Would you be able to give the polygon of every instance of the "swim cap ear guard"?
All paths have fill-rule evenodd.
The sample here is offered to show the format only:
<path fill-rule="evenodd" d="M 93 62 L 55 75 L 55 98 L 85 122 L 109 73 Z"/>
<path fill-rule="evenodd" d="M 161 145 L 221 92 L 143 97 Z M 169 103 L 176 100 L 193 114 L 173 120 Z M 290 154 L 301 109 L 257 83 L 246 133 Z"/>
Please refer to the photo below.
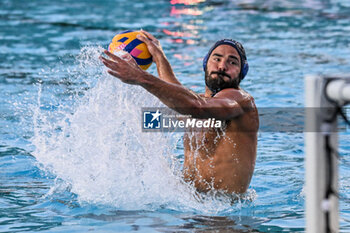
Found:
<path fill-rule="evenodd" d="M 216 42 L 211 48 L 203 60 L 203 68 L 205 72 L 207 64 L 209 58 L 211 54 L 215 48 L 221 45 L 229 45 L 235 48 L 239 54 L 241 59 L 241 71 L 239 75 L 240 81 L 244 79 L 244 78 L 248 72 L 249 68 L 246 55 L 245 50 L 242 45 L 242 44 L 237 41 L 230 39 L 224 39 Z"/>

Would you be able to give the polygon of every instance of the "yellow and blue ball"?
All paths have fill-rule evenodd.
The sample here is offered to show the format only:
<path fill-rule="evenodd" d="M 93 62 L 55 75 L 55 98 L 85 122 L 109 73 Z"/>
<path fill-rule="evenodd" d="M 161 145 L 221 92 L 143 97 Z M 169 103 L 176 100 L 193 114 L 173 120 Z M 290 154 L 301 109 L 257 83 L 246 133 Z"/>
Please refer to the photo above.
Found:
<path fill-rule="evenodd" d="M 111 53 L 114 53 L 122 50 L 127 52 L 134 58 L 136 62 L 140 67 L 141 69 L 146 70 L 151 66 L 152 62 L 152 57 L 147 48 L 146 44 L 140 40 L 135 37 L 139 34 L 143 33 L 139 31 L 135 31 L 129 30 L 120 33 L 115 36 L 109 46 L 108 49 Z"/>

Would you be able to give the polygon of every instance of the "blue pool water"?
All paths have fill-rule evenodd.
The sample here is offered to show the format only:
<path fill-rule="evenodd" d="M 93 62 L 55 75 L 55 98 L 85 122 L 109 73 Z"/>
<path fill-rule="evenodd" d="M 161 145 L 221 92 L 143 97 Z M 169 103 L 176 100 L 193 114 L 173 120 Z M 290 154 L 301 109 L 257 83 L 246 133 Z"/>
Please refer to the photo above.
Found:
<path fill-rule="evenodd" d="M 0 232 L 137 232 L 284 232 L 305 230 L 304 155 L 304 136 L 302 132 L 259 132 L 258 154 L 254 176 L 246 196 L 232 206 L 227 200 L 204 195 L 195 196 L 193 188 L 181 182 L 180 175 L 183 153 L 180 134 L 140 133 L 140 107 L 162 106 L 157 100 L 139 87 L 128 86 L 107 75 L 98 58 L 102 48 L 106 48 L 112 38 L 118 31 L 143 28 L 158 37 L 177 76 L 185 86 L 199 92 L 205 90 L 201 61 L 210 46 L 217 40 L 225 37 L 237 39 L 243 43 L 247 52 L 250 70 L 241 86 L 255 97 L 258 108 L 302 108 L 304 104 L 304 76 L 308 74 L 329 74 L 350 73 L 350 4 L 345 0 L 272 1 L 246 0 L 233 1 L 207 0 L 150 0 L 146 1 L 78 0 L 36 0 L 30 1 L 0 0 Z M 350 132 L 346 131 L 339 134 L 339 152 L 340 220 L 341 232 L 350 232 Z M 155 65 L 148 70 L 156 75 Z"/>

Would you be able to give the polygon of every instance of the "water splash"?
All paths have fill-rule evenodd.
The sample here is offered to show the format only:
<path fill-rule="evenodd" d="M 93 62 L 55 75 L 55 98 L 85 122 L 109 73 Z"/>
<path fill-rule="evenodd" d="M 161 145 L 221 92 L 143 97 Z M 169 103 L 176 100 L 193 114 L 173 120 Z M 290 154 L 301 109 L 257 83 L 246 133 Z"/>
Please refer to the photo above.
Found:
<path fill-rule="evenodd" d="M 45 109 L 42 105 L 45 89 L 43 85 L 39 85 L 37 104 L 34 114 L 34 135 L 32 142 L 35 147 L 33 154 L 44 169 L 55 175 L 59 179 L 64 181 L 73 193 L 77 194 L 78 198 L 82 202 L 111 205 L 123 210 L 140 209 L 154 209 L 165 208 L 180 211 L 198 211 L 202 213 L 216 213 L 237 209 L 239 205 L 232 207 L 230 199 L 210 195 L 198 194 L 192 186 L 183 182 L 181 171 L 181 162 L 174 153 L 174 149 L 182 134 L 170 133 L 146 133 L 141 131 L 142 114 L 141 107 L 155 107 L 163 105 L 156 98 L 138 86 L 126 85 L 108 74 L 98 59 L 102 48 L 90 46 L 84 47 L 78 57 L 75 69 L 69 72 L 69 83 L 79 83 L 75 91 L 71 91 L 66 101 L 60 100 L 57 109 Z M 248 196 L 252 197 L 256 194 L 251 192 Z"/>

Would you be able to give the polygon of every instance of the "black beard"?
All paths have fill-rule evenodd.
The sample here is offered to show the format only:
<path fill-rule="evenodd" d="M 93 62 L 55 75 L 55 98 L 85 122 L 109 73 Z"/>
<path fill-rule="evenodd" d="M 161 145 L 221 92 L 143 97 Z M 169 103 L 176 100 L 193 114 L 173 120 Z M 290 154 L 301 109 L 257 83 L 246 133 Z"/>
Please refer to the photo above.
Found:
<path fill-rule="evenodd" d="M 214 71 L 209 74 L 208 73 L 207 69 L 205 72 L 205 82 L 207 87 L 215 94 L 224 89 L 229 88 L 233 88 L 238 89 L 240 81 L 238 77 L 236 78 L 231 78 L 227 73 L 218 71 L 219 72 Z M 214 74 L 217 74 L 218 77 L 216 79 L 212 78 L 213 73 Z M 229 79 L 229 81 L 224 81 L 224 76 L 228 77 Z"/>

